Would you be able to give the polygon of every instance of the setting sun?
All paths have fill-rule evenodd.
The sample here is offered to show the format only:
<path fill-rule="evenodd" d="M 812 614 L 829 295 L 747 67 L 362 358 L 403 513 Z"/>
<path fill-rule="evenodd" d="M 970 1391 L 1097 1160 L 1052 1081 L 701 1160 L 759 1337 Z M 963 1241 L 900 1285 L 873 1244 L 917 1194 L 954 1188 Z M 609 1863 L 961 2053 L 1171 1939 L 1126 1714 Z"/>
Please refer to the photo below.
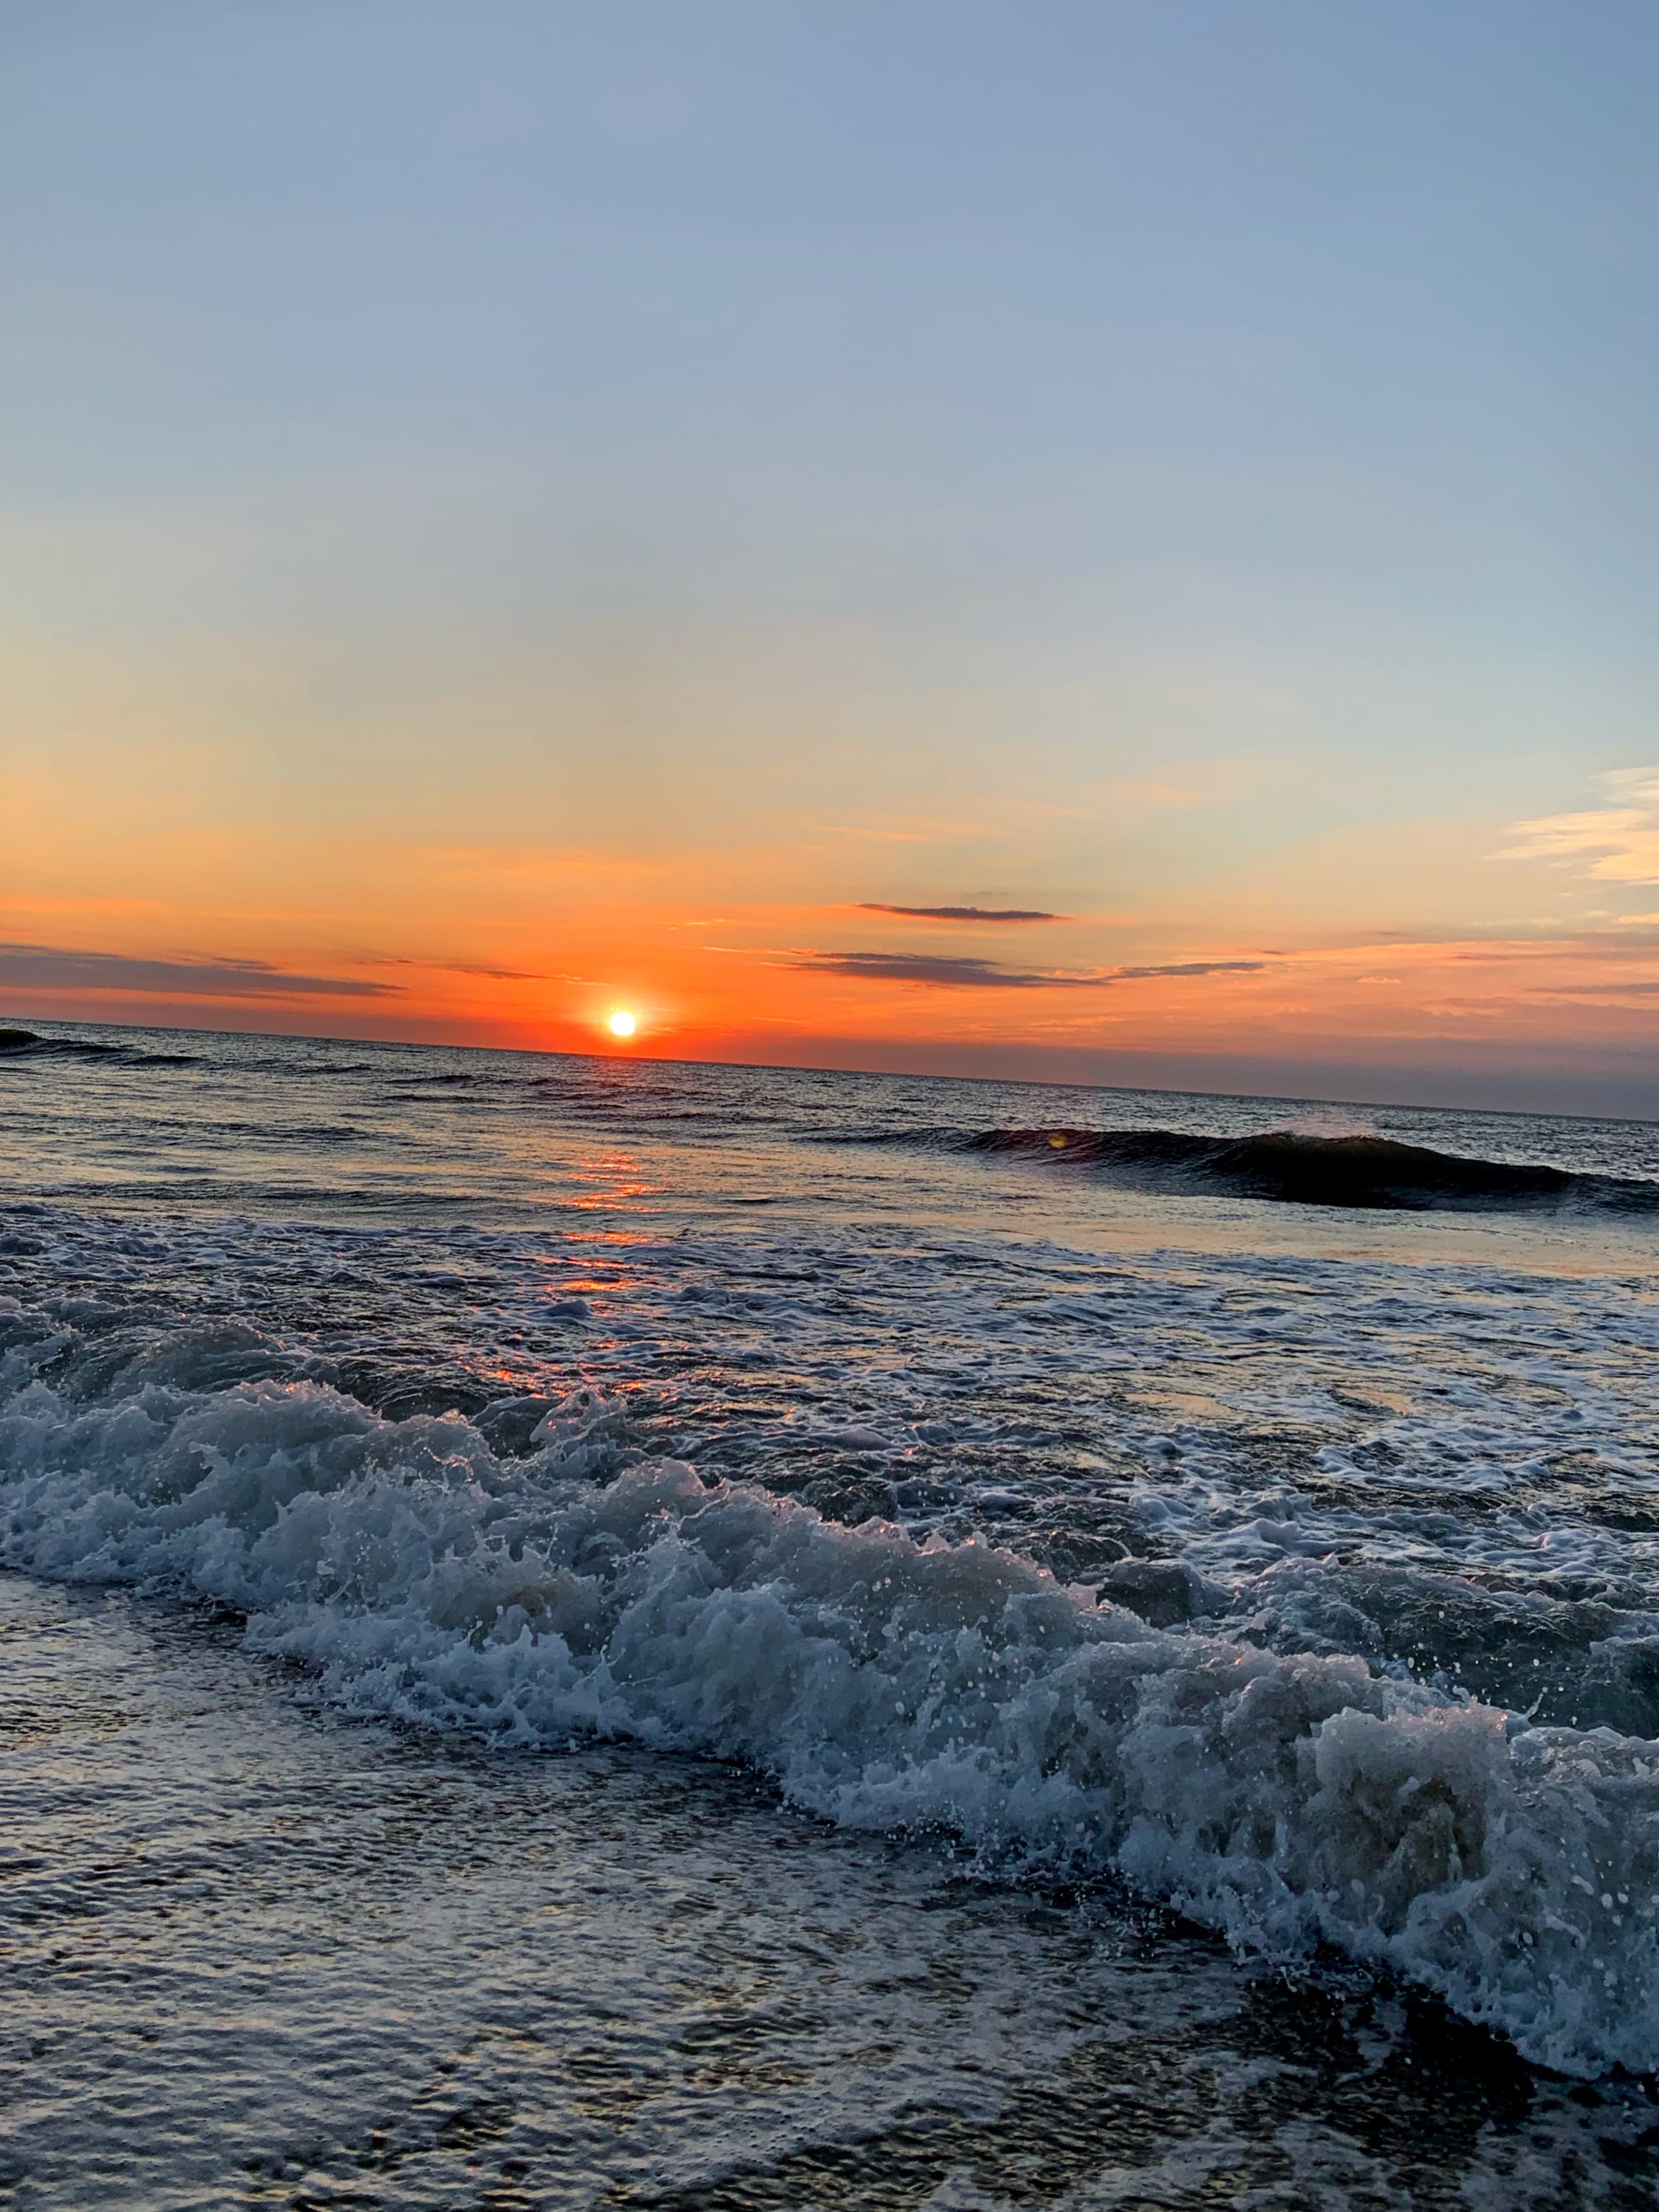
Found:
<path fill-rule="evenodd" d="M 631 1012 L 617 1011 L 609 1016 L 608 1026 L 611 1034 L 620 1039 L 633 1036 L 636 1025 L 636 1018 Z"/>

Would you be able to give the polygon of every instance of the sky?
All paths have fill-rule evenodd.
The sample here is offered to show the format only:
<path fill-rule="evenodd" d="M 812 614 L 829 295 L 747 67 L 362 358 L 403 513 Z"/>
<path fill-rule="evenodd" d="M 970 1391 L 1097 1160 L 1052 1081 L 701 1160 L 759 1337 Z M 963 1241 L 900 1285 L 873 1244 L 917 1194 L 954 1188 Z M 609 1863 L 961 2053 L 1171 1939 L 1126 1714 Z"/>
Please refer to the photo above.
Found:
<path fill-rule="evenodd" d="M 0 1021 L 62 1018 L 1659 1115 L 1659 11 L 1645 0 L 0 0 Z"/>

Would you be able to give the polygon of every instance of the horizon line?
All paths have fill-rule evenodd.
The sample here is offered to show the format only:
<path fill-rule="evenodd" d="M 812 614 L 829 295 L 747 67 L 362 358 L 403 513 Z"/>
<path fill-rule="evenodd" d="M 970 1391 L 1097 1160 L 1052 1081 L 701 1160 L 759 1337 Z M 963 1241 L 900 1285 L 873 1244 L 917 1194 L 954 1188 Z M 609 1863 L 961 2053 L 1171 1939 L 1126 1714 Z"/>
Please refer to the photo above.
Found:
<path fill-rule="evenodd" d="M 1291 1106 L 1339 1106 L 1382 1111 L 1482 1114 L 1489 1116 L 1611 1122 L 1637 1127 L 1659 1127 L 1659 1112 L 1649 1115 L 1528 1107 L 1462 1106 L 1341 1096 L 1322 1097 L 1304 1091 L 1259 1091 L 1168 1084 L 1137 1084 L 1058 1076 L 984 1075 L 925 1069 L 895 1069 L 731 1059 L 702 1059 L 647 1051 L 581 1050 L 551 1045 L 511 1045 L 288 1030 L 240 1030 L 177 1024 L 101 1021 L 57 1016 L 36 1016 L 55 1027 L 125 1030 L 165 1035 L 255 1039 L 260 1042 L 352 1045 L 395 1050 L 488 1053 L 692 1067 L 732 1067 L 768 1073 L 863 1076 L 878 1079 L 1106 1091 L 1136 1097 L 1172 1096 Z M 28 1025 L 8 1019 L 0 1022 L 0 1030 Z M 1354 1062 L 1329 1062 L 1334 1073 Z"/>

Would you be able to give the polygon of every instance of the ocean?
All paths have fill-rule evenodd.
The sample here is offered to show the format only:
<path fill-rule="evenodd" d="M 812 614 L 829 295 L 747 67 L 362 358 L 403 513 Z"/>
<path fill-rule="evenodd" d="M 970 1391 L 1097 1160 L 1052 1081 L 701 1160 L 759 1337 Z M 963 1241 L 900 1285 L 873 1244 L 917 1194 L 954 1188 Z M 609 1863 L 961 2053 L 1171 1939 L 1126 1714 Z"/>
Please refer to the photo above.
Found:
<path fill-rule="evenodd" d="M 4 1734 L 0 2203 L 36 2207 L 880 2208 L 1000 2212 L 1007 2208 L 1649 2208 L 1659 2194 L 1659 1127 L 1644 1124 L 30 1023 L 0 1033 L 0 1726 Z"/>

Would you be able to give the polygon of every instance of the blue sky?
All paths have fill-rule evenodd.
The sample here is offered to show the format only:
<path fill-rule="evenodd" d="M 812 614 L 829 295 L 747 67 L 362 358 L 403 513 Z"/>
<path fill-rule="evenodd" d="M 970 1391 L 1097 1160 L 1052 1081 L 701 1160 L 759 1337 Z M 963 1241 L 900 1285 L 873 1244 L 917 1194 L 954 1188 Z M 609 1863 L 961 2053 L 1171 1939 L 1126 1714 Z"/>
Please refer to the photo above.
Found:
<path fill-rule="evenodd" d="M 873 980 L 908 936 L 847 911 L 869 902 L 1037 906 L 1076 918 L 1048 942 L 1060 971 L 1184 964 L 1416 934 L 1556 944 L 1645 929 L 1659 891 L 1559 842 L 1502 861 L 1511 824 L 1606 809 L 1596 778 L 1654 761 L 1656 11 L 1635 5 L 852 4 L 54 4 L 0 15 L 0 171 L 5 191 L 0 568 L 13 702 L 0 741 L 13 797 L 9 938 L 134 959 L 264 960 L 323 974 L 369 955 L 541 968 L 577 979 L 535 1003 L 422 1005 L 459 1035 L 581 1024 L 594 994 L 658 993 L 663 1038 L 958 1035 L 968 1049 L 1136 1050 L 1270 1027 L 1287 1052 L 1393 1050 L 1405 1020 L 1452 1063 L 1498 1031 L 1545 1058 L 1585 1049 L 1584 1009 L 1431 1021 L 1418 976 L 1377 1027 L 1347 990 L 1305 1017 L 1224 980 L 1148 998 L 1144 1036 L 1101 1030 L 1100 994 L 1047 994 L 1040 1036 L 1008 1004 Z M 853 951 L 878 965 L 839 997 L 799 955 Z M 945 958 L 1029 959 L 974 927 L 928 945 Z M 1600 1009 L 1595 1048 L 1633 1065 L 1645 1031 Z M 475 881 L 492 850 L 541 886 L 503 900 Z M 721 916 L 698 962 L 685 926 Z"/>

